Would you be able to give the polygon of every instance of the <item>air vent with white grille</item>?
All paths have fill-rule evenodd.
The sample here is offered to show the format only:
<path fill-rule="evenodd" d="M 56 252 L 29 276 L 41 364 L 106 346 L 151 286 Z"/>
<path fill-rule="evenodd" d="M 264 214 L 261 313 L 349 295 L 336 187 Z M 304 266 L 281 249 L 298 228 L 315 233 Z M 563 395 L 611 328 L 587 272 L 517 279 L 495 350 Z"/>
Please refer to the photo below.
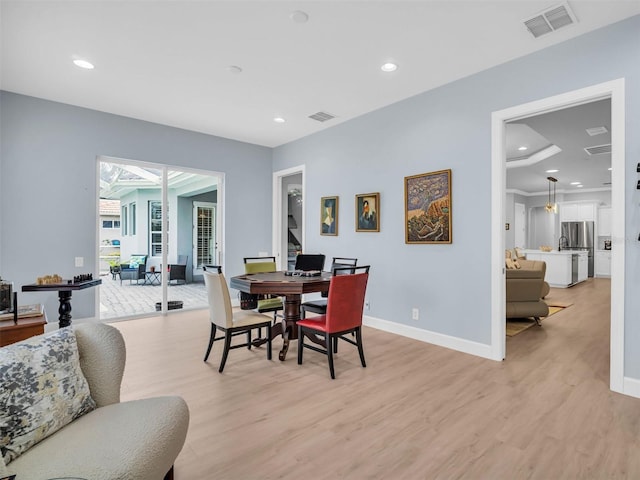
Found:
<path fill-rule="evenodd" d="M 320 122 L 324 122 L 332 119 L 336 117 L 335 116 L 331 114 L 324 112 L 318 112 L 316 113 L 311 115 L 307 118 L 310 118 Z"/>
<path fill-rule="evenodd" d="M 566 1 L 563 3 L 553 6 L 534 16 L 525 20 L 524 23 L 531 34 L 536 38 L 577 22 L 577 19 Z"/>
<path fill-rule="evenodd" d="M 606 154 L 611 153 L 611 144 L 604 144 L 606 145 L 602 145 L 590 147 L 583 148 L 589 155 L 593 155 Z"/>
<path fill-rule="evenodd" d="M 590 136 L 594 136 L 606 133 L 608 132 L 608 129 L 604 126 L 601 126 L 597 127 L 587 128 L 586 131 Z"/>

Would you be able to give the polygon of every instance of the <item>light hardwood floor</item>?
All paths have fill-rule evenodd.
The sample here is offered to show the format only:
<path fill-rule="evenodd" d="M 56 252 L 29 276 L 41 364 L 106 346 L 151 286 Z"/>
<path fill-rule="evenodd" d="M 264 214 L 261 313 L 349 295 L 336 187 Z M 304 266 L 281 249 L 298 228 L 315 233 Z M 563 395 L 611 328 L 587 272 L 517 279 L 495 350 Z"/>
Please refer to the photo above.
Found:
<path fill-rule="evenodd" d="M 367 369 L 361 368 L 356 349 L 343 343 L 336 360 L 337 380 L 330 380 L 325 356 L 306 350 L 304 365 L 297 366 L 294 344 L 285 362 L 266 360 L 265 348 L 232 350 L 223 375 L 216 372 L 222 347 L 217 341 L 208 363 L 202 362 L 210 329 L 206 311 L 114 323 L 124 333 L 128 355 L 122 394 L 123 400 L 166 394 L 182 395 L 190 406 L 191 420 L 186 444 L 175 465 L 176 480 L 223 479 L 459 479 L 640 479 L 640 400 L 609 392 L 609 280 L 593 279 L 570 289 L 553 289 L 548 299 L 574 304 L 524 332 L 507 340 L 507 359 L 503 363 L 486 360 L 365 327 L 363 331 Z"/>

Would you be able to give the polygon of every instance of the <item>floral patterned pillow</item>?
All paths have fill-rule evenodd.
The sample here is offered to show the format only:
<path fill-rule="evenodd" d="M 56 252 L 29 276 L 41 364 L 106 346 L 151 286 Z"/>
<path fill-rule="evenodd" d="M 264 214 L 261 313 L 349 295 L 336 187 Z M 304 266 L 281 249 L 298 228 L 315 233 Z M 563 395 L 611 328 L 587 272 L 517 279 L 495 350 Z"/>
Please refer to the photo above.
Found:
<path fill-rule="evenodd" d="M 75 334 L 71 327 L 67 327 L 50 334 L 5 347 L 0 348 L 0 377 L 2 384 L 0 391 L 0 454 L 7 465 L 31 447 L 82 415 L 96 408 L 96 404 L 91 397 L 88 384 L 80 368 L 78 351 Z"/>

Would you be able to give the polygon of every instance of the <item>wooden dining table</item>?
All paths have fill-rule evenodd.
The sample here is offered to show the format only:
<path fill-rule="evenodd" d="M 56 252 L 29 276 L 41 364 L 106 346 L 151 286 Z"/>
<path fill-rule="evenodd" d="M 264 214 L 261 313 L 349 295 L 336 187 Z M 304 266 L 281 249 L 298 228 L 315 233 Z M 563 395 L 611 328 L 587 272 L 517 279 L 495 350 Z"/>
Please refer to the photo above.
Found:
<path fill-rule="evenodd" d="M 291 340 L 297 339 L 297 329 L 296 324 L 300 317 L 301 294 L 328 291 L 332 274 L 328 272 L 322 272 L 317 276 L 287 275 L 282 271 L 275 272 L 246 274 L 235 276 L 230 279 L 230 287 L 249 294 L 269 294 L 284 296 L 284 318 L 282 322 L 275 325 L 272 329 L 272 339 L 281 335 L 283 339 L 283 346 L 279 354 L 279 359 L 284 362 Z M 258 339 L 255 343 L 256 345 L 266 342 L 266 339 Z"/>

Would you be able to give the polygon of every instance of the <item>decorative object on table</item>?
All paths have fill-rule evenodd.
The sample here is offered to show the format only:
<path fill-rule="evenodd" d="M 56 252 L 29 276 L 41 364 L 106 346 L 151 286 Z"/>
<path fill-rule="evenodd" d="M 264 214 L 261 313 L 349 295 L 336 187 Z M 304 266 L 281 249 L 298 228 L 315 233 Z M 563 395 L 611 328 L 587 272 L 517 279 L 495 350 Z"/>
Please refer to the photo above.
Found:
<path fill-rule="evenodd" d="M 52 274 L 54 275 L 46 275 L 42 277 L 38 277 L 36 281 L 37 286 L 38 285 L 46 285 L 61 284 L 63 281 L 62 277 L 57 274 Z"/>
<path fill-rule="evenodd" d="M 332 196 L 330 197 L 322 197 L 321 200 L 321 235 L 334 236 L 338 236 L 338 214 L 339 196 Z"/>
<path fill-rule="evenodd" d="M 4 281 L 0 276 L 0 314 L 4 313 L 8 313 L 13 311 L 13 283 Z"/>
<path fill-rule="evenodd" d="M 550 252 L 554 249 L 552 248 L 554 247 L 543 245 L 539 247 L 540 250 L 544 252 Z"/>
<path fill-rule="evenodd" d="M 323 273 L 322 272 L 321 270 L 294 270 L 290 271 L 285 271 L 284 274 L 286 276 L 293 276 L 310 277 L 314 277 L 319 276 Z"/>
<path fill-rule="evenodd" d="M 405 244 L 452 244 L 452 212 L 451 169 L 438 171 L 405 177 L 404 181 L 405 199 Z"/>
<path fill-rule="evenodd" d="M 356 232 L 380 232 L 380 195 L 377 191 L 377 193 L 357 194 L 355 198 L 356 204 L 356 216 L 355 220 L 356 224 Z"/>
<path fill-rule="evenodd" d="M 73 277 L 73 283 L 79 283 L 81 282 L 93 280 L 93 276 L 92 272 L 87 274 L 81 274 Z"/>

